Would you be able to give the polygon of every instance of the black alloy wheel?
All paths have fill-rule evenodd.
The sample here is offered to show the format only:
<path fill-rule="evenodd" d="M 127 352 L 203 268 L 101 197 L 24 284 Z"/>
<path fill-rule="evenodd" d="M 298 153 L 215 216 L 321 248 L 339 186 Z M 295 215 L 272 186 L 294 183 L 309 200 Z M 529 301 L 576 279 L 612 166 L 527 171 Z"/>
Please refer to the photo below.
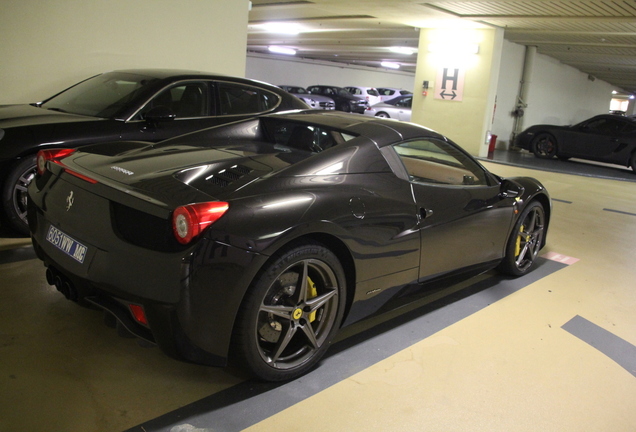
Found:
<path fill-rule="evenodd" d="M 351 108 L 350 104 L 347 102 L 343 102 L 340 106 L 339 110 L 343 111 L 344 112 L 349 113 L 352 111 Z"/>
<path fill-rule="evenodd" d="M 287 248 L 276 255 L 252 284 L 240 309 L 233 337 L 233 350 L 237 361 L 255 376 L 266 381 L 279 381 L 293 379 L 309 371 L 322 357 L 341 324 L 345 301 L 345 276 L 341 265 L 335 255 L 328 248 L 316 243 L 306 243 Z"/>
<path fill-rule="evenodd" d="M 540 133 L 534 138 L 532 146 L 533 152 L 536 157 L 544 159 L 550 159 L 554 157 L 557 153 L 557 143 L 555 137 L 548 133 Z"/>
<path fill-rule="evenodd" d="M 497 268 L 500 272 L 514 276 L 520 276 L 530 271 L 534 264 L 542 245 L 545 233 L 545 211 L 542 204 L 537 201 L 532 201 L 522 212 L 514 227 L 507 244 L 504 258 Z"/>
<path fill-rule="evenodd" d="M 34 178 L 36 173 L 36 169 L 35 156 L 28 156 L 18 162 L 11 170 L 9 174 L 5 179 L 2 191 L 3 213 L 2 221 L 7 223 L 8 227 L 17 233 L 25 236 L 29 235 L 27 216 L 27 199 L 28 195 L 27 190 L 30 183 Z"/>

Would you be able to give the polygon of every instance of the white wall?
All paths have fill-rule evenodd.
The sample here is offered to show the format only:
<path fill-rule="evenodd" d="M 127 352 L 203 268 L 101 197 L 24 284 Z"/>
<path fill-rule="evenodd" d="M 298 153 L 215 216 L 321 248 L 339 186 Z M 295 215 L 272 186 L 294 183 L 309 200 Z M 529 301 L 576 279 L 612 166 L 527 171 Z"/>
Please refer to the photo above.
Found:
<path fill-rule="evenodd" d="M 161 68 L 193 69 L 242 76 L 245 72 L 245 54 L 247 43 L 248 0 L 90 0 L 0 0 L 0 16 L 2 20 L 0 27 L 0 104 L 36 102 L 80 80 L 101 72 L 115 69 L 152 67 Z"/>
<path fill-rule="evenodd" d="M 495 112 L 491 132 L 498 136 L 497 143 L 498 148 L 507 146 L 513 131 L 514 122 L 514 118 L 511 113 L 516 108 L 517 98 L 519 93 L 520 85 L 523 69 L 525 50 L 524 46 L 512 43 L 504 40 L 497 92 Z"/>
<path fill-rule="evenodd" d="M 386 71 L 382 69 L 373 69 L 366 67 L 347 67 L 331 63 L 299 59 L 292 57 L 270 56 L 248 53 L 246 67 L 246 77 L 264 81 L 279 85 L 294 85 L 304 87 L 320 84 L 339 86 L 392 87 L 414 91 L 414 74 L 395 71 Z"/>
<path fill-rule="evenodd" d="M 523 129 L 536 124 L 547 124 L 566 125 L 576 123 L 598 114 L 608 113 L 614 87 L 601 80 L 589 81 L 588 75 L 545 55 L 537 54 L 532 71 L 525 113 L 522 119 Z M 504 41 L 504 45 L 497 94 L 497 106 L 493 124 L 492 133 L 498 135 L 497 148 L 509 148 L 514 120 L 511 113 L 515 108 L 522 75 L 525 53 L 525 46 Z"/>

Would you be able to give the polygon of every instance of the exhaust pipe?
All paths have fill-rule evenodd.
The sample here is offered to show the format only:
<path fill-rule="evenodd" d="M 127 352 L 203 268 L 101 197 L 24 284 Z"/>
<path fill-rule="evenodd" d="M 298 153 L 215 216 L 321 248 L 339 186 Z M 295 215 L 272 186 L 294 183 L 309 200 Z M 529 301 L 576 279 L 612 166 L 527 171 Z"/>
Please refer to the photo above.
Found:
<path fill-rule="evenodd" d="M 49 266 L 46 271 L 46 279 L 48 284 L 55 286 L 58 291 L 63 294 L 66 299 L 74 301 L 77 301 L 79 297 L 77 291 L 70 280 L 60 273 L 53 268 Z"/>

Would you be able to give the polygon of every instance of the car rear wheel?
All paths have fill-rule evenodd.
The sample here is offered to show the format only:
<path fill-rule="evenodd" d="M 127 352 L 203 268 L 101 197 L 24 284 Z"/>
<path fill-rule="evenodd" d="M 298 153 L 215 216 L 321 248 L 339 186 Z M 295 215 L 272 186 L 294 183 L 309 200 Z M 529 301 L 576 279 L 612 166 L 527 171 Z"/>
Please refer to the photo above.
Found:
<path fill-rule="evenodd" d="M 325 247 L 317 243 L 304 243 L 287 248 L 274 256 L 261 274 L 255 279 L 240 308 L 233 338 L 233 349 L 237 362 L 258 378 L 268 381 L 277 381 L 293 379 L 307 372 L 320 360 L 340 326 L 345 305 L 345 278 L 343 269 L 335 255 Z"/>
<path fill-rule="evenodd" d="M 390 116 L 385 112 L 380 112 L 376 114 L 376 117 L 386 118 L 390 118 Z"/>
<path fill-rule="evenodd" d="M 12 168 L 5 180 L 2 191 L 3 213 L 2 221 L 7 224 L 9 228 L 19 234 L 27 236 L 29 235 L 27 219 L 27 190 L 28 186 L 35 176 L 36 170 L 35 156 L 28 156 L 23 159 Z"/>
<path fill-rule="evenodd" d="M 555 137 L 548 133 L 539 133 L 535 138 L 532 145 L 533 151 L 536 157 L 540 158 L 549 159 L 553 158 L 557 153 L 557 143 Z"/>
<path fill-rule="evenodd" d="M 514 227 L 507 244 L 504 258 L 497 268 L 500 272 L 514 276 L 520 276 L 530 271 L 534 264 L 542 245 L 545 233 L 545 211 L 542 204 L 537 201 L 533 201 L 522 212 Z"/>

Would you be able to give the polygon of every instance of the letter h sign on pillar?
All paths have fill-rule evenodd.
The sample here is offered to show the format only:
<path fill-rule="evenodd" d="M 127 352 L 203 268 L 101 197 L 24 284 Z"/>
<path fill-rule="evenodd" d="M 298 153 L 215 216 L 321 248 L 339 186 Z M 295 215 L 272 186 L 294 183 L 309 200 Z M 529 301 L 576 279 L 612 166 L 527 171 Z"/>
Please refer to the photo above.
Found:
<path fill-rule="evenodd" d="M 436 80 L 434 98 L 439 99 L 453 101 L 462 101 L 463 97 L 464 77 L 464 70 L 457 68 L 440 68 L 438 71 Z"/>

